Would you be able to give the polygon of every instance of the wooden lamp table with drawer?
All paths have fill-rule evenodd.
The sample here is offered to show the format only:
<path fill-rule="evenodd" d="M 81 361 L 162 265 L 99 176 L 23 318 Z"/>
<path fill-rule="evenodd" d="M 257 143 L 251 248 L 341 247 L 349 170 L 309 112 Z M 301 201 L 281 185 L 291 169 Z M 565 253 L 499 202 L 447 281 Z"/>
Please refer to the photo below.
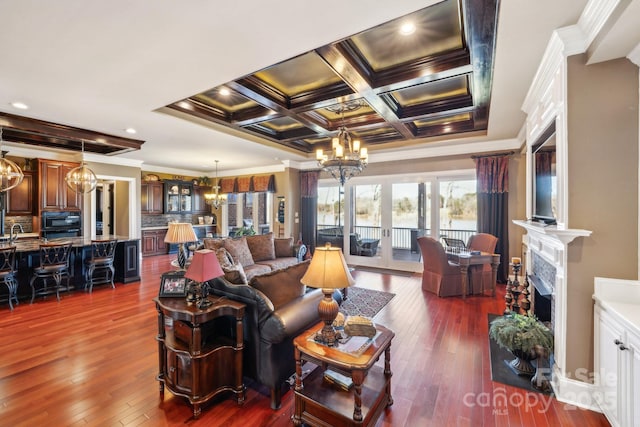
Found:
<path fill-rule="evenodd" d="M 390 346 L 395 333 L 381 325 L 376 325 L 377 334 L 362 352 L 348 352 L 341 346 L 331 347 L 315 342 L 312 337 L 323 325 L 319 325 L 301 334 L 294 339 L 296 371 L 295 400 L 295 410 L 292 419 L 294 425 L 327 426 L 374 426 L 384 409 L 393 404 L 391 392 Z M 324 378 L 325 370 L 330 369 L 351 378 L 353 386 L 346 390 L 328 382 Z M 302 380 L 302 366 L 303 360 L 319 366 Z M 384 353 L 384 368 L 375 364 Z"/>
<path fill-rule="evenodd" d="M 158 323 L 159 371 L 157 378 L 160 383 L 160 394 L 163 399 L 165 386 L 174 394 L 187 398 L 192 403 L 194 419 L 201 414 L 201 405 L 220 393 L 226 391 L 234 392 L 239 405 L 244 402 L 245 396 L 242 367 L 243 345 L 243 320 L 245 308 L 244 304 L 224 298 L 207 297 L 214 303 L 208 307 L 199 310 L 195 304 L 186 302 L 184 298 L 154 298 L 158 314 Z"/>

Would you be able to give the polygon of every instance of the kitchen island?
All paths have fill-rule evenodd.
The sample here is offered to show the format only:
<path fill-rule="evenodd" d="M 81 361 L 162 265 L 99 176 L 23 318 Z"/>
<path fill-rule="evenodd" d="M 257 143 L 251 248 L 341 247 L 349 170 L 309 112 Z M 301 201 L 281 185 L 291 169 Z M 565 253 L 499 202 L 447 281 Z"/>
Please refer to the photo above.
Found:
<path fill-rule="evenodd" d="M 118 240 L 114 261 L 116 283 L 128 283 L 140 280 L 139 273 L 139 238 L 119 235 L 102 235 L 95 238 L 99 239 Z M 19 239 L 12 243 L 16 248 L 16 257 L 18 286 L 17 293 L 18 299 L 22 301 L 30 299 L 31 295 L 31 288 L 29 283 L 34 267 L 39 267 L 39 244 L 45 242 L 44 239 Z M 86 268 L 85 261 L 91 258 L 91 245 L 92 239 L 88 237 L 71 237 L 73 238 L 51 239 L 46 240 L 47 243 L 66 242 L 72 242 L 72 248 L 70 263 L 70 273 L 69 290 L 85 289 L 85 276 Z M 1 287 L 0 292 L 0 304 L 6 302 L 8 295 L 6 287 Z M 8 246 L 9 242 L 1 242 L 0 246 Z"/>

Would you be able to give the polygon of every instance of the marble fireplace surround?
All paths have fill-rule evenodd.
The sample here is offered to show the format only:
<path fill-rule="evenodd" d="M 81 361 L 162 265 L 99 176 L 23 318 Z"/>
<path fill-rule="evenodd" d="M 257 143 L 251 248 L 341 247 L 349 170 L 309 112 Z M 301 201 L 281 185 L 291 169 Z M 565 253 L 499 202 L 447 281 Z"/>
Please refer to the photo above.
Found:
<path fill-rule="evenodd" d="M 567 290 L 568 276 L 567 261 L 571 248 L 570 244 L 575 238 L 591 236 L 592 231 L 580 229 L 566 229 L 553 225 L 544 225 L 536 222 L 523 220 L 513 220 L 514 224 L 524 228 L 528 232 L 523 237 L 523 242 L 526 246 L 525 265 L 527 274 L 533 274 L 534 258 L 536 259 L 539 268 L 544 264 L 547 272 L 542 272 L 545 281 L 550 281 L 554 283 L 544 283 L 552 289 L 552 324 L 554 335 L 554 360 L 552 382 L 554 392 L 560 400 L 571 401 L 570 396 L 578 395 L 586 384 L 571 379 L 566 369 L 567 351 Z M 555 268 L 555 275 L 550 274 Z"/>

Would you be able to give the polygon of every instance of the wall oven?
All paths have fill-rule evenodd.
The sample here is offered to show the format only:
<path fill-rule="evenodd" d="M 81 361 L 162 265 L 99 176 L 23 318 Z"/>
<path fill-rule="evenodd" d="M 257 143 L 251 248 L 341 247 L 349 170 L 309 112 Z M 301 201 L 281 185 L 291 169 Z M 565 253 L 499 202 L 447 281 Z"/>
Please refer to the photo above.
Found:
<path fill-rule="evenodd" d="M 81 236 L 81 214 L 78 212 L 42 212 L 41 237 L 48 239 L 61 238 L 76 237 Z"/>

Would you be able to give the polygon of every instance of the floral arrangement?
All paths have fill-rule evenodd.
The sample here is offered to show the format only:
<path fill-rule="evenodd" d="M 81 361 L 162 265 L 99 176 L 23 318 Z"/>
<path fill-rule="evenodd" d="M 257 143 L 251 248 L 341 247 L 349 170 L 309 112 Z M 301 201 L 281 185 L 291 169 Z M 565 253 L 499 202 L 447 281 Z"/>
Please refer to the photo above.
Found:
<path fill-rule="evenodd" d="M 505 348 L 511 351 L 521 351 L 525 353 L 530 353 L 534 351 L 536 345 L 551 350 L 554 342 L 552 332 L 534 316 L 530 315 L 523 315 L 515 313 L 510 313 L 492 320 L 489 333 L 490 337 L 496 341 L 500 347 Z"/>

